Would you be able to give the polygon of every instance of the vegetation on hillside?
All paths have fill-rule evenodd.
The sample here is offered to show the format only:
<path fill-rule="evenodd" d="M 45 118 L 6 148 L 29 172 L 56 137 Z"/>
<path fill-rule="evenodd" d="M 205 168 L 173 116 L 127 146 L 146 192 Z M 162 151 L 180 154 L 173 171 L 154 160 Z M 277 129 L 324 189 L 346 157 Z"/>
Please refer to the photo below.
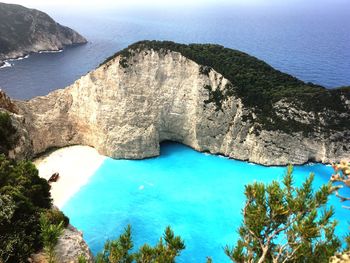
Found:
<path fill-rule="evenodd" d="M 338 113 L 337 120 L 331 117 L 326 120 L 328 125 L 325 129 L 340 130 L 345 130 L 350 129 L 350 120 L 339 115 L 343 113 L 348 113 L 348 110 L 341 101 L 341 95 L 350 99 L 350 87 L 344 87 L 337 89 L 329 90 L 321 86 L 310 83 L 306 83 L 296 78 L 275 69 L 266 63 L 256 58 L 245 53 L 218 45 L 208 44 L 180 44 L 168 41 L 142 41 L 136 43 L 108 58 L 103 64 L 119 55 L 122 55 L 122 67 L 127 69 L 126 59 L 132 56 L 134 50 L 145 50 L 152 49 L 156 51 L 167 52 L 167 50 L 178 52 L 190 59 L 201 65 L 201 74 L 209 74 L 211 68 L 220 73 L 233 84 L 226 87 L 227 91 L 223 94 L 217 94 L 218 100 L 207 100 L 208 103 L 214 102 L 219 110 L 220 108 L 220 101 L 225 100 L 227 96 L 231 96 L 235 94 L 241 98 L 246 106 L 252 108 L 257 116 L 256 122 L 259 122 L 265 129 L 272 130 L 280 129 L 287 132 L 296 131 L 302 131 L 306 132 L 311 131 L 315 128 L 313 124 L 306 125 L 292 120 L 283 120 L 274 113 L 273 104 L 279 100 L 283 99 L 305 110 L 317 113 L 326 109 L 330 111 L 334 111 Z M 319 122 L 317 126 L 322 126 Z"/>
<path fill-rule="evenodd" d="M 12 123 L 10 115 L 6 112 L 0 112 L 0 154 L 5 154 L 7 155 L 9 150 L 12 148 L 14 143 L 16 142 L 17 138 L 15 134 L 16 130 Z"/>
<path fill-rule="evenodd" d="M 260 183 L 256 183 L 246 186 L 245 193 L 247 199 L 243 211 L 243 223 L 239 230 L 240 237 L 234 248 L 226 247 L 225 252 L 233 262 L 328 262 L 329 258 L 339 249 L 341 244 L 339 239 L 335 236 L 334 232 L 336 225 L 336 221 L 331 220 L 334 212 L 332 207 L 328 208 L 326 206 L 329 195 L 333 192 L 331 184 L 324 185 L 316 192 L 312 191 L 313 174 L 299 187 L 295 187 L 292 174 L 293 168 L 290 166 L 283 180 L 283 187 L 276 181 L 266 185 Z"/>
<path fill-rule="evenodd" d="M 52 225 L 68 225 L 68 219 L 59 211 L 51 211 L 51 204 L 50 187 L 46 180 L 39 177 L 38 172 L 34 165 L 28 161 L 20 161 L 8 160 L 3 153 L 0 157 L 0 254 L 0 263 L 13 262 L 19 263 L 26 262 L 29 255 L 42 247 L 45 235 L 43 226 L 40 222 L 40 218 L 45 218 L 47 225 L 53 229 Z M 50 229 L 45 233 L 50 233 Z"/>

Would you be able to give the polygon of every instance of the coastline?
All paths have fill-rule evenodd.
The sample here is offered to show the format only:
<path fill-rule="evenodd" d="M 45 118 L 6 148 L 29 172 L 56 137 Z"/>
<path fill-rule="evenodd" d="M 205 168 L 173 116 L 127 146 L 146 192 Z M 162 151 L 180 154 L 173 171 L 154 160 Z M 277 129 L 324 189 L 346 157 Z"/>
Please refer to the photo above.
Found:
<path fill-rule="evenodd" d="M 13 61 L 17 61 L 22 60 L 27 58 L 31 55 L 36 54 L 42 54 L 59 53 L 63 52 L 66 48 L 83 45 L 89 42 L 84 42 L 86 43 L 74 43 L 69 45 L 65 45 L 61 48 L 60 49 L 44 50 L 39 50 L 35 51 L 25 52 L 17 56 L 12 57 L 8 57 L 2 60 L 0 58 L 0 69 L 10 67 L 14 66 L 10 63 L 9 62 Z"/>
<path fill-rule="evenodd" d="M 55 172 L 59 173 L 59 179 L 55 182 L 51 183 L 51 194 L 54 205 L 61 209 L 64 205 L 74 194 L 78 192 L 81 187 L 88 183 L 90 177 L 93 176 L 96 171 L 107 157 L 100 155 L 93 147 L 77 145 L 78 146 L 71 146 L 59 149 L 37 158 L 33 162 L 39 171 L 39 176 L 48 180 Z"/>
<path fill-rule="evenodd" d="M 65 51 L 62 49 L 58 49 L 60 50 L 44 50 L 35 52 L 31 52 L 27 54 L 21 56 L 15 57 L 11 57 L 4 60 L 0 61 L 0 69 L 10 67 L 14 66 L 9 62 L 16 61 L 18 61 L 29 58 L 30 55 L 34 54 L 51 53 L 59 53 Z"/>

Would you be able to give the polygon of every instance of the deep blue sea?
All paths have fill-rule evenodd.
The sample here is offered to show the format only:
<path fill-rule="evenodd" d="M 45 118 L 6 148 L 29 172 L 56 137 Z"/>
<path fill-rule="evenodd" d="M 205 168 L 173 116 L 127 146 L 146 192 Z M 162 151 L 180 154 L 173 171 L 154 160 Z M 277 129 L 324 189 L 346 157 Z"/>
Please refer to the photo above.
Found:
<path fill-rule="evenodd" d="M 85 12 L 72 9 L 43 9 L 59 22 L 75 29 L 87 38 L 89 43 L 83 46 L 68 48 L 63 53 L 33 55 L 26 59 L 12 63 L 13 67 L 0 69 L 0 86 L 14 98 L 26 99 L 39 95 L 44 95 L 55 89 L 65 87 L 81 76 L 98 66 L 104 59 L 130 44 L 136 41 L 147 39 L 168 40 L 184 43 L 215 43 L 246 52 L 263 60 L 280 70 L 293 75 L 305 81 L 310 81 L 331 88 L 350 84 L 350 4 L 333 9 L 329 7 L 321 8 L 319 3 L 313 7 L 292 9 L 288 8 L 282 9 L 245 7 L 233 5 L 223 6 L 212 4 L 208 6 L 161 8 L 151 7 L 147 8 L 113 9 L 106 11 Z"/>
<path fill-rule="evenodd" d="M 221 263 L 230 262 L 222 250 L 225 245 L 233 246 L 238 237 L 237 230 L 242 221 L 241 211 L 245 203 L 244 186 L 255 181 L 267 183 L 273 180 L 281 181 L 286 171 L 286 167 L 266 167 L 207 154 L 197 152 L 186 146 L 174 143 L 163 143 L 161 147 L 161 153 L 160 157 L 143 160 L 119 160 L 107 159 L 84 187 L 63 207 L 63 211 L 69 216 L 72 224 L 84 232 L 84 237 L 94 254 L 101 251 L 106 240 L 117 238 L 128 224 L 132 225 L 135 249 L 146 243 L 156 245 L 166 226 L 170 225 L 176 234 L 181 236 L 185 241 L 186 249 L 176 262 L 189 263 L 205 262 L 206 256 L 211 256 L 215 262 Z M 314 187 L 315 189 L 328 182 L 333 169 L 329 166 L 317 164 L 294 167 L 294 176 L 296 184 L 300 185 L 308 176 L 311 172 L 315 173 Z M 335 216 L 340 222 L 336 232 L 341 237 L 348 232 L 348 226 L 349 211 L 343 208 L 336 197 L 332 196 L 329 203 L 335 207 L 336 211 Z M 347 190 L 345 194 L 350 195 L 350 189 Z"/>

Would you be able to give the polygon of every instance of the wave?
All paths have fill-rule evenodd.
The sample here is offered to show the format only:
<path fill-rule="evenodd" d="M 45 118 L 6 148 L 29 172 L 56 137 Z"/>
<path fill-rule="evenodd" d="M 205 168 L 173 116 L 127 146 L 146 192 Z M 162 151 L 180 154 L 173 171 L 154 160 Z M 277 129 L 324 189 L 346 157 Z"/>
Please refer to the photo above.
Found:
<path fill-rule="evenodd" d="M 7 63 L 5 62 L 17 61 L 25 59 L 29 57 L 29 55 L 25 55 L 25 56 L 15 58 L 7 59 L 3 62 Z"/>
<path fill-rule="evenodd" d="M 29 58 L 30 55 L 28 53 L 27 55 L 20 57 L 7 59 L 3 61 L 4 63 L 4 64 L 0 66 L 0 69 L 10 67 L 14 66 L 10 63 L 9 62 L 15 61 L 19 61 L 24 59 Z M 58 53 L 63 52 L 63 49 L 59 50 L 54 50 L 52 51 L 48 50 L 44 50 L 37 52 L 33 52 L 36 53 L 40 53 L 38 54 L 45 53 Z"/>
<path fill-rule="evenodd" d="M 59 49 L 61 50 L 51 50 L 53 51 L 47 50 L 40 51 L 38 52 L 39 54 L 46 53 L 58 53 L 63 52 L 63 49 Z"/>
<path fill-rule="evenodd" d="M 0 69 L 10 67 L 12 67 L 12 64 L 6 61 L 4 61 L 4 63 L 1 67 L 0 65 Z"/>

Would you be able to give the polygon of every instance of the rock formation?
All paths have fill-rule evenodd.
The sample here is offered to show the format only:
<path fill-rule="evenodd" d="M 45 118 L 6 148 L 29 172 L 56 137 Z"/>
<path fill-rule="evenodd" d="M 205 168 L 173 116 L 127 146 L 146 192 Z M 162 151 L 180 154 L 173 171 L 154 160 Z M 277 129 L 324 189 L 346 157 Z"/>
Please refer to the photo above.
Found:
<path fill-rule="evenodd" d="M 40 11 L 33 9 L 29 9 L 19 5 L 0 3 L 0 67 L 5 59 L 22 57 L 33 52 L 44 51 L 56 51 L 61 49 L 68 45 L 86 43 L 86 39 L 73 30 L 57 23 L 50 17 L 46 14 Z"/>
<path fill-rule="evenodd" d="M 59 237 L 58 242 L 55 248 L 55 253 L 57 262 L 62 263 L 77 263 L 80 256 L 84 257 L 88 263 L 94 262 L 92 253 L 87 245 L 84 240 L 82 233 L 72 226 L 70 224 L 64 231 L 62 235 Z M 40 252 L 31 256 L 31 263 L 48 263 L 44 253 Z"/>
<path fill-rule="evenodd" d="M 0 114 L 5 113 L 10 114 L 12 130 L 6 133 L 11 135 L 6 138 L 0 138 L 0 140 L 3 144 L 6 141 L 11 142 L 12 146 L 10 150 L 3 152 L 11 158 L 23 159 L 27 159 L 33 156 L 32 145 L 29 135 L 25 126 L 25 118 L 18 114 L 18 108 L 4 92 L 0 88 Z M 2 127 L 3 123 L 0 122 L 0 132 L 1 136 L 4 136 L 1 131 L 4 129 L 9 129 L 9 127 Z M 6 149 L 8 147 L 5 145 L 0 145 L 0 153 L 3 153 L 2 150 L 5 146 Z"/>
<path fill-rule="evenodd" d="M 115 158 L 139 159 L 158 155 L 160 142 L 170 140 L 185 144 L 199 151 L 225 155 L 237 159 L 267 165 L 303 164 L 309 161 L 328 163 L 338 161 L 343 158 L 350 158 L 350 148 L 348 144 L 350 137 L 349 125 L 350 121 L 350 89 L 340 89 L 332 92 L 336 107 L 317 104 L 321 96 L 316 92 L 315 100 L 303 105 L 286 98 L 273 102 L 271 119 L 277 119 L 276 126 L 282 122 L 294 124 L 287 129 L 266 126 L 258 115 L 258 111 L 252 107 L 247 106 L 244 97 L 237 95 L 235 84 L 213 69 L 207 70 L 202 66 L 178 52 L 166 49 L 158 50 L 137 46 L 128 49 L 129 55 L 118 54 L 65 89 L 55 91 L 45 96 L 26 101 L 15 101 L 16 106 L 23 121 L 19 125 L 21 130 L 30 138 L 30 142 L 18 148 L 18 153 L 38 154 L 50 148 L 78 144 L 93 146 L 102 154 Z M 317 111 L 309 105 L 315 105 L 321 108 Z"/>
<path fill-rule="evenodd" d="M 262 126 L 253 108 L 246 106 L 242 97 L 232 92 L 236 85 L 213 69 L 203 71 L 203 66 L 189 59 L 180 53 L 166 49 L 160 50 L 145 47 L 129 49 L 129 57 L 122 54 L 117 55 L 67 88 L 55 91 L 45 96 L 35 98 L 28 101 L 15 101 L 20 114 L 25 119 L 23 123 L 32 143 L 29 152 L 38 154 L 50 148 L 78 144 L 93 146 L 102 154 L 115 158 L 139 159 L 159 155 L 160 142 L 170 140 L 185 144 L 199 151 L 221 154 L 237 159 L 267 165 L 302 164 L 309 161 L 329 163 L 344 158 L 350 158 L 350 133 L 348 129 L 323 129 L 321 124 L 308 131 L 269 129 Z M 350 98 L 348 90 L 338 92 L 342 107 L 345 107 L 345 114 L 326 109 L 314 112 L 283 99 L 273 103 L 273 110 L 280 120 L 291 120 L 298 124 L 323 123 L 329 119 L 336 120 L 345 120 L 344 125 L 348 125 L 350 118 Z"/>

